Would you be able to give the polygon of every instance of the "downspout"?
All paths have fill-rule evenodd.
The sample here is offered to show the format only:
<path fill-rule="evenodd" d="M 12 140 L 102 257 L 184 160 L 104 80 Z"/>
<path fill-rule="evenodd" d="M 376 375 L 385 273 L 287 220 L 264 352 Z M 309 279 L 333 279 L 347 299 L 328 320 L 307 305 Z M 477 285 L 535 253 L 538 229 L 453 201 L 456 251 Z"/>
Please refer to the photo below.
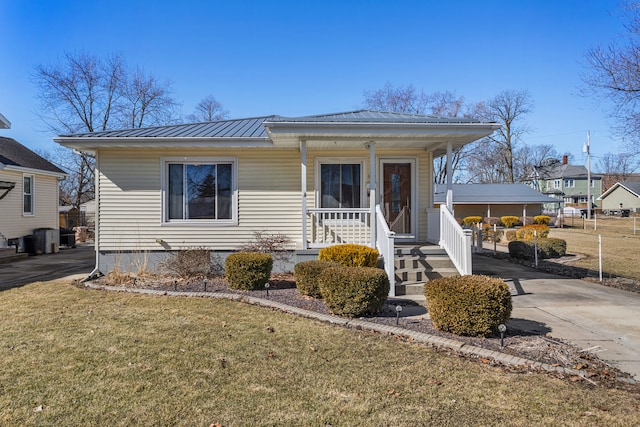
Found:
<path fill-rule="evenodd" d="M 94 221 L 95 225 L 94 236 L 95 264 L 94 268 L 87 277 L 81 280 L 81 283 L 92 280 L 102 275 L 102 273 L 99 268 L 99 238 L 100 216 L 100 206 L 99 199 L 100 195 L 99 186 L 99 158 L 97 150 L 95 156 L 94 183 L 95 218 Z"/>

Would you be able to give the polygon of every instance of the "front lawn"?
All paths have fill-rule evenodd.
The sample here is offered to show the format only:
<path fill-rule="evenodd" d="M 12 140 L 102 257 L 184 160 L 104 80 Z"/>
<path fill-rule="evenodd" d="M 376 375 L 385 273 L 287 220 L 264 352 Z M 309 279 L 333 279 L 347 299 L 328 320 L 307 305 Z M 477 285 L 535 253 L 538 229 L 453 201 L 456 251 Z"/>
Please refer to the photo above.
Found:
<path fill-rule="evenodd" d="M 567 382 L 541 374 L 517 374 L 379 334 L 345 329 L 266 309 L 223 300 L 147 296 L 84 290 L 63 282 L 45 282 L 0 292 L 0 364 L 0 425 L 173 425 L 208 426 L 214 422 L 226 426 L 271 425 L 337 426 L 412 425 L 639 425 L 640 417 L 637 394 Z"/>

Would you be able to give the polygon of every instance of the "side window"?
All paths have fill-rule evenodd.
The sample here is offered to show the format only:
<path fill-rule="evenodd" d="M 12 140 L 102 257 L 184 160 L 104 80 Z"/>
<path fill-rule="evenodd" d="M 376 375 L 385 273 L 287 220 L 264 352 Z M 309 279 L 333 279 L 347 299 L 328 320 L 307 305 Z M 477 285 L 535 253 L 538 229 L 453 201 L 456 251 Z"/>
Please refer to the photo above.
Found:
<path fill-rule="evenodd" d="M 31 175 L 23 175 L 23 215 L 34 215 L 34 190 L 33 192 L 34 177 Z"/>
<path fill-rule="evenodd" d="M 235 175 L 236 161 L 231 161 L 202 160 L 204 161 L 182 162 L 165 161 L 165 177 L 164 222 L 198 222 L 229 223 L 237 221 L 236 188 Z"/>

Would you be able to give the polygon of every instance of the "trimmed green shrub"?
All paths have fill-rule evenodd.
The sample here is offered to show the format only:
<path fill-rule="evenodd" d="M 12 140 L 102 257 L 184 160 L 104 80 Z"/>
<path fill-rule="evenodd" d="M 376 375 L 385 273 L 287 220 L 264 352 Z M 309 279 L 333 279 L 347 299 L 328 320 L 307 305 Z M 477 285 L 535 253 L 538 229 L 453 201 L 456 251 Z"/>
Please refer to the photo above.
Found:
<path fill-rule="evenodd" d="M 486 336 L 496 332 L 498 325 L 506 323 L 509 319 L 512 309 L 511 295 L 507 285 L 502 279 L 479 275 L 457 276 L 437 279 L 425 283 L 425 294 L 427 308 L 434 326 L 440 330 L 466 336 Z"/>
<path fill-rule="evenodd" d="M 296 286 L 300 293 L 307 296 L 315 298 L 321 298 L 321 295 L 319 285 L 319 279 L 320 275 L 324 269 L 332 267 L 339 266 L 339 264 L 329 261 L 311 260 L 297 263 L 294 267 Z"/>
<path fill-rule="evenodd" d="M 549 225 L 551 219 L 549 216 L 543 215 L 539 215 L 534 217 L 534 223 L 536 224 L 540 224 Z"/>
<path fill-rule="evenodd" d="M 502 216 L 501 219 L 502 224 L 507 228 L 513 228 L 519 221 L 519 217 L 515 216 Z"/>
<path fill-rule="evenodd" d="M 480 216 L 468 216 L 464 218 L 463 219 L 463 225 L 466 227 L 470 227 L 482 221 L 482 217 Z"/>
<path fill-rule="evenodd" d="M 349 267 L 339 266 L 324 269 L 320 274 L 319 281 L 320 292 L 327 308 L 332 314 L 348 317 L 357 317 L 374 314 L 380 310 L 384 305 L 388 295 L 390 287 L 389 281 L 384 270 L 371 267 Z"/>
<path fill-rule="evenodd" d="M 537 238 L 544 238 L 548 237 L 549 231 L 549 226 L 542 224 L 530 224 L 528 225 L 523 225 L 520 229 L 516 230 L 516 238 L 519 240 L 533 240 L 535 236 L 534 235 L 534 230 L 537 234 Z"/>
<path fill-rule="evenodd" d="M 562 239 L 552 238 L 542 238 L 537 240 L 538 248 L 538 258 L 541 259 L 563 257 L 566 253 L 566 241 Z M 508 247 L 510 256 L 514 258 L 529 259 L 535 259 L 535 248 L 533 240 L 517 240 L 509 243 Z"/>
<path fill-rule="evenodd" d="M 256 290 L 263 289 L 270 277 L 273 264 L 273 258 L 268 254 L 256 252 L 238 252 L 228 256 L 225 263 L 225 274 L 229 287 L 233 289 L 244 290 Z"/>
<path fill-rule="evenodd" d="M 323 248 L 319 251 L 318 260 L 335 262 L 341 265 L 349 267 L 374 267 L 376 266 L 379 254 L 377 250 L 364 245 L 350 244 L 342 244 Z"/>

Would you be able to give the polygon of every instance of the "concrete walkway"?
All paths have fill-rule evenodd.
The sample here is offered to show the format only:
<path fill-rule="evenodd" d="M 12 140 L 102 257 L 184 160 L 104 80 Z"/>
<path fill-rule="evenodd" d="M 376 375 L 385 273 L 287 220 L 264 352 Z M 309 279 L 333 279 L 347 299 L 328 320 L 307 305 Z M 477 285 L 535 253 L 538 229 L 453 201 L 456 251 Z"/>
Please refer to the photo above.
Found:
<path fill-rule="evenodd" d="M 514 263 L 485 256 L 474 254 L 473 259 L 474 274 L 484 274 L 502 278 L 509 284 L 512 295 L 513 312 L 508 326 L 523 330 L 544 334 L 549 333 L 554 337 L 569 341 L 609 362 L 616 367 L 635 376 L 635 380 L 640 380 L 640 294 L 603 286 L 599 284 L 546 273 Z"/>
<path fill-rule="evenodd" d="M 502 278 L 509 284 L 512 293 L 513 313 L 508 326 L 527 331 L 543 334 L 549 333 L 555 337 L 569 341 L 597 355 L 623 371 L 630 373 L 640 380 L 640 294 L 615 289 L 584 281 L 546 273 L 506 261 L 475 254 L 473 258 L 474 274 L 484 274 Z M 40 280 L 51 280 L 74 275 L 79 278 L 88 276 L 94 266 L 95 254 L 92 246 L 80 246 L 72 249 L 62 249 L 58 254 L 42 255 L 9 264 L 0 264 L 0 291 Z M 429 315 L 422 307 L 420 315 Z M 412 316 L 407 312 L 403 312 L 403 317 Z"/>

